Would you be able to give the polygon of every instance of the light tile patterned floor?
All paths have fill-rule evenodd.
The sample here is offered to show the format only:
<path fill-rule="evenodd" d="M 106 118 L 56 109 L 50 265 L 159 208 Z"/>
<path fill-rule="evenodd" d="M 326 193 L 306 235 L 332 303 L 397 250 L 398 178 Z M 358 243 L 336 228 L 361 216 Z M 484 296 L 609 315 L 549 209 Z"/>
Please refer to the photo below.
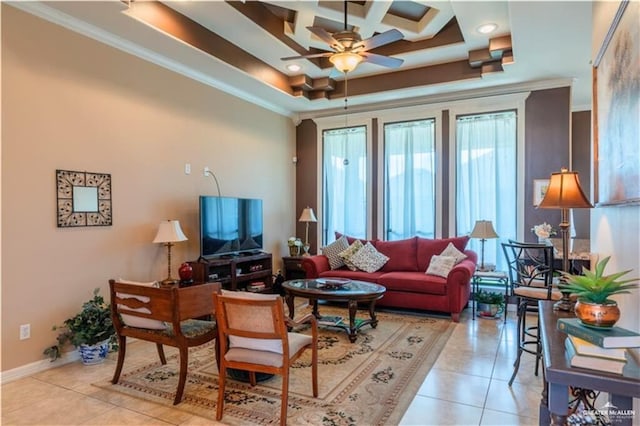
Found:
<path fill-rule="evenodd" d="M 519 375 L 511 388 L 507 384 L 515 357 L 515 315 L 511 311 L 507 322 L 483 319 L 472 320 L 470 309 L 466 309 L 452 336 L 400 422 L 405 425 L 538 425 L 538 408 L 542 387 L 542 377 L 534 375 L 534 356 L 524 353 Z M 86 367 L 77 362 L 2 385 L 2 425 L 202 425 L 220 424 L 207 419 L 137 399 L 103 391 L 90 384 L 113 374 L 116 360 L 112 357 L 102 365 Z M 147 363 L 150 356 L 155 356 L 155 346 L 142 343 L 128 346 L 126 368 Z"/>

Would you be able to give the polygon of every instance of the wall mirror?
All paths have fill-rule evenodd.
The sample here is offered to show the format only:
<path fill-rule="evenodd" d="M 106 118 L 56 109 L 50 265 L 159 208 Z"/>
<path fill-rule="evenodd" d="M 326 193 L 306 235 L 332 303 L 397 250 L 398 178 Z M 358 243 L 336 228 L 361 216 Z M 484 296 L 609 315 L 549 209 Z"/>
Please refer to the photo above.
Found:
<path fill-rule="evenodd" d="M 56 170 L 57 194 L 57 227 L 107 226 L 112 226 L 111 198 L 111 174 L 62 170 Z"/>

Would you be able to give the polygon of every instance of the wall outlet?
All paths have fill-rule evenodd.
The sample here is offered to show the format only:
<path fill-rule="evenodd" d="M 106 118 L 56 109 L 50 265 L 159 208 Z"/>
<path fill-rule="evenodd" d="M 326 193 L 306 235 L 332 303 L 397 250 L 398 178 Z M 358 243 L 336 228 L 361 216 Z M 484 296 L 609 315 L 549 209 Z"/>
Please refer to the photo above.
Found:
<path fill-rule="evenodd" d="M 20 340 L 30 339 L 30 324 L 22 324 L 24 325 L 20 325 Z"/>
<path fill-rule="evenodd" d="M 203 176 L 207 177 L 208 175 L 209 177 L 210 170 L 208 166 L 205 166 L 203 170 Z"/>
<path fill-rule="evenodd" d="M 191 164 L 186 162 L 184 171 L 186 175 L 189 175 L 191 172 Z"/>

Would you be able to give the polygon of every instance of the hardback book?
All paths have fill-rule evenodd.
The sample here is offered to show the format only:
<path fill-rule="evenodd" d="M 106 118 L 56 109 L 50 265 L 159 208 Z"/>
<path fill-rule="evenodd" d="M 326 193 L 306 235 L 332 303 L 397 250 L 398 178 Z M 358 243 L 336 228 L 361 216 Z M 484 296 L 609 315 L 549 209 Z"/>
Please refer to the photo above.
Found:
<path fill-rule="evenodd" d="M 334 316 L 328 315 L 326 316 L 322 316 L 322 317 L 318 319 L 318 324 L 323 325 L 327 325 L 332 326 L 339 325 L 343 324 L 343 317 L 339 316 Z"/>
<path fill-rule="evenodd" d="M 640 347 L 640 334 L 636 332 L 616 326 L 609 328 L 598 329 L 581 324 L 579 318 L 559 318 L 557 322 L 557 328 L 561 331 L 578 337 L 589 342 L 604 348 L 619 348 Z"/>
<path fill-rule="evenodd" d="M 626 361 L 626 349 L 622 348 L 603 348 L 582 339 L 576 336 L 570 334 L 566 337 L 571 341 L 575 350 L 578 355 L 597 357 L 622 361 Z"/>
<path fill-rule="evenodd" d="M 571 341 L 568 337 L 565 341 L 566 356 L 572 367 L 576 367 L 607 372 L 621 375 L 626 364 L 626 361 L 623 361 L 598 357 L 581 355 L 577 354 L 575 349 Z"/>

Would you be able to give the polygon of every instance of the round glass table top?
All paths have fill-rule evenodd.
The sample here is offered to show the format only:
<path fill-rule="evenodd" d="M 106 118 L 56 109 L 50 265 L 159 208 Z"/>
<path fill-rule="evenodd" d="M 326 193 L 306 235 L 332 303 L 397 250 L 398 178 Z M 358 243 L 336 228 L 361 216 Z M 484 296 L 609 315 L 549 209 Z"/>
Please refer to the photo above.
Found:
<path fill-rule="evenodd" d="M 298 293 L 321 295 L 328 295 L 353 296 L 379 294 L 385 293 L 386 288 L 377 284 L 342 278 L 338 278 L 324 277 L 326 278 L 306 279 L 292 280 L 283 282 L 283 288 Z"/>

